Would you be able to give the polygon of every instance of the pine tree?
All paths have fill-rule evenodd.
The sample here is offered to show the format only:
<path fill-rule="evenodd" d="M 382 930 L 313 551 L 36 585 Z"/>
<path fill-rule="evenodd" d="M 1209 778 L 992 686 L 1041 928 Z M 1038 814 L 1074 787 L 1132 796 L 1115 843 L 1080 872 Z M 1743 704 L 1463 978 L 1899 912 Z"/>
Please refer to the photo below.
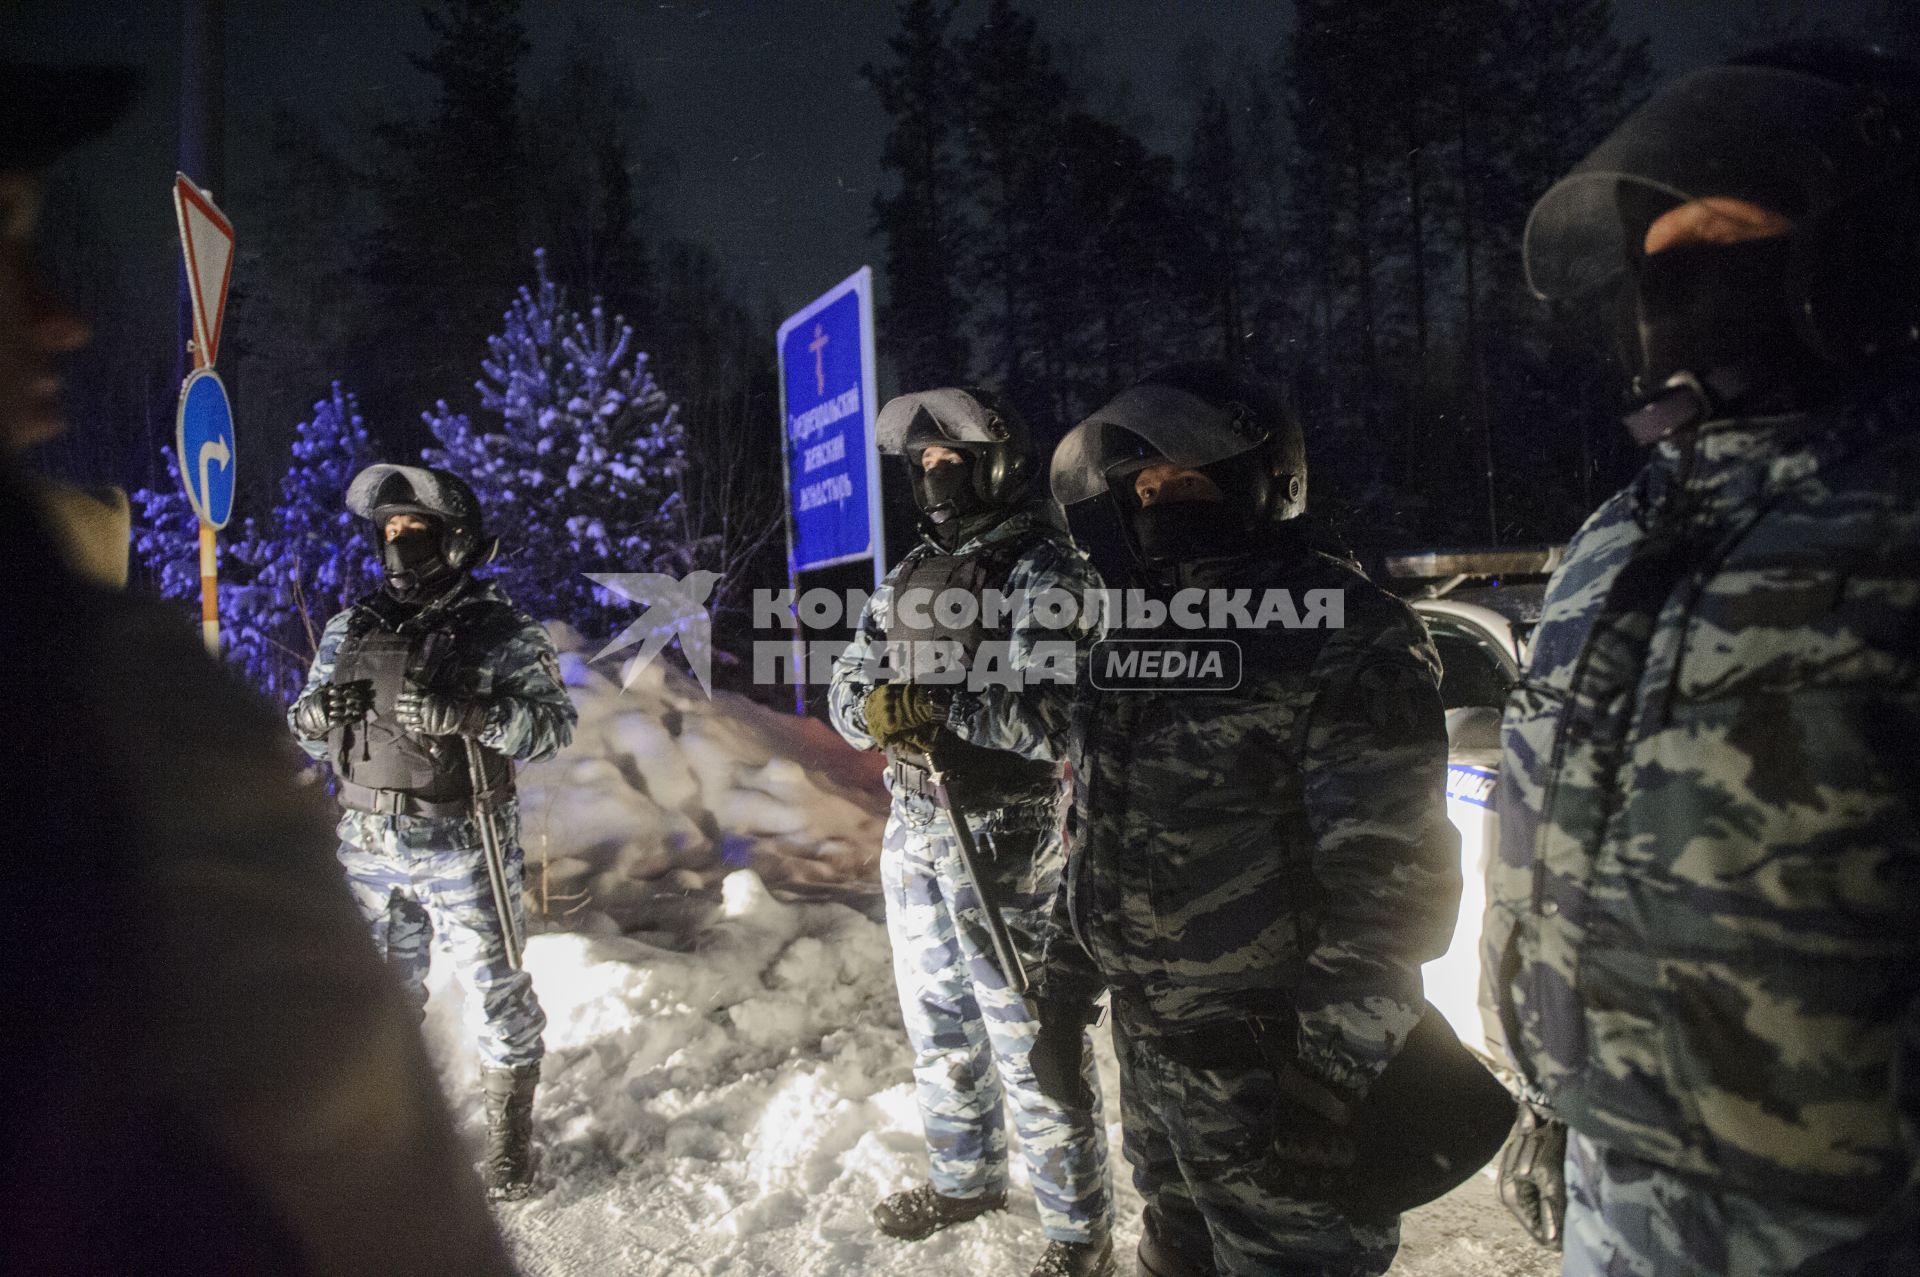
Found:
<path fill-rule="evenodd" d="M 550 245 L 554 272 L 627 314 L 650 315 L 651 265 L 641 229 L 647 212 L 636 176 L 656 176 L 664 162 L 658 154 L 641 151 L 638 131 L 646 106 L 620 47 L 593 23 L 583 21 L 570 33 L 560 62 L 532 92 L 525 133 L 540 140 L 527 156 L 533 174 L 528 190 L 530 223 L 539 243 Z"/>
<path fill-rule="evenodd" d="M 1031 421 L 1045 421 L 1060 384 L 1063 324 L 1039 278 L 1047 266 L 1043 235 L 1057 204 L 1053 181 L 1070 88 L 1036 22 L 1008 0 L 992 0 L 981 24 L 960 43 L 959 54 L 966 85 L 965 171 L 980 208 L 977 251 L 972 254 L 962 281 L 987 303 L 977 320 L 988 372 Z"/>
<path fill-rule="evenodd" d="M 366 270 L 383 324 L 370 333 L 354 364 L 374 372 L 368 400 L 377 421 L 401 422 L 463 382 L 463 364 L 496 322 L 499 297 L 508 296 L 521 275 L 527 244 L 522 228 L 527 193 L 521 188 L 526 148 L 520 112 L 520 67 L 528 47 L 516 0 L 439 0 L 422 13 L 435 42 L 427 53 L 409 60 L 434 82 L 435 104 L 424 119 L 386 124 L 379 131 L 388 151 L 375 176 L 382 220 Z M 389 447 L 412 445 L 409 439 L 390 439 Z M 469 403 L 463 392 L 453 397 L 459 407 Z"/>
<path fill-rule="evenodd" d="M 897 190 L 874 197 L 872 231 L 883 238 L 888 289 L 879 326 L 903 386 L 917 387 L 963 381 L 969 360 L 965 329 L 968 315 L 957 278 L 972 235 L 965 209 L 955 132 L 964 102 L 960 66 L 949 32 L 957 0 L 903 0 L 898 6 L 900 29 L 888 42 L 896 61 L 883 69 L 868 63 L 861 71 L 892 121 L 881 155 L 882 168 L 897 176 Z"/>
<path fill-rule="evenodd" d="M 497 429 L 484 430 L 443 401 L 424 420 L 440 447 L 427 450 L 428 462 L 463 475 L 476 491 L 488 527 L 502 537 L 503 549 L 495 570 L 515 604 L 542 619 L 563 619 L 590 636 L 609 634 L 626 607 L 587 580 L 585 572 L 645 572 L 675 561 L 683 532 L 678 515 L 685 447 L 679 413 L 652 377 L 648 355 L 635 349 L 632 327 L 596 302 L 585 316 L 569 307 L 564 289 L 549 276 L 544 250 L 536 252 L 536 283 L 522 287 L 506 313 L 502 331 L 489 338 L 483 379 L 476 384 L 482 411 L 497 419 Z"/>

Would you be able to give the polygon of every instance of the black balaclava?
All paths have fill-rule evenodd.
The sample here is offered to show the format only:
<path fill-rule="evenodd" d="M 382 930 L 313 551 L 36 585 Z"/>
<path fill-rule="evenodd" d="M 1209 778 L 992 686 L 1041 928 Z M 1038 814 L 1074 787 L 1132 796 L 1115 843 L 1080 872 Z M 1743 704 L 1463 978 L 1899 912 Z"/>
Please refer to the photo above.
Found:
<path fill-rule="evenodd" d="M 960 452 L 960 462 L 946 462 L 929 469 L 923 469 L 920 482 L 916 486 L 916 495 L 921 500 L 923 512 L 932 524 L 941 525 L 976 513 L 982 505 L 975 486 L 975 459 L 970 453 Z"/>
<path fill-rule="evenodd" d="M 960 451 L 961 461 L 943 463 L 930 470 L 922 470 L 913 486 L 915 498 L 922 508 L 928 532 L 944 549 L 954 550 L 1004 517 L 1008 511 L 990 507 L 979 495 L 975 478 L 977 460 L 971 452 Z M 919 466 L 919 457 L 914 456 L 911 463 Z"/>
<path fill-rule="evenodd" d="M 1636 397 L 1645 401 L 1660 394 L 1676 374 L 1686 373 L 1702 379 L 1719 370 L 1737 370 L 1746 382 L 1789 381 L 1808 371 L 1810 361 L 1795 328 L 1789 301 L 1788 274 L 1796 247 L 1791 233 L 1729 244 L 1685 244 L 1633 259 L 1620 313 L 1620 343 Z"/>
<path fill-rule="evenodd" d="M 1141 507 L 1133 512 L 1134 531 L 1144 558 L 1148 563 L 1168 563 L 1222 556 L 1233 552 L 1236 530 L 1232 512 L 1223 501 L 1198 499 L 1171 501 Z"/>
<path fill-rule="evenodd" d="M 422 515 L 428 526 L 425 530 L 404 532 L 391 540 L 385 538 L 384 521 L 375 526 L 382 540 L 381 559 L 387 590 L 397 599 L 408 602 L 419 601 L 438 592 L 438 588 L 457 574 L 445 555 L 445 525 L 437 518 Z"/>

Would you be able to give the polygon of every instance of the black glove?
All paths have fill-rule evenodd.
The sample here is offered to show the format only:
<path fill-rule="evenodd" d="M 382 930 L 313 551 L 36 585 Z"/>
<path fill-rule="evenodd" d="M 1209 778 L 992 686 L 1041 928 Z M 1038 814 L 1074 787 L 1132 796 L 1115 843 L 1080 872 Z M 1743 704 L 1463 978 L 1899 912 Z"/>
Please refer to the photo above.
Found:
<path fill-rule="evenodd" d="M 486 700 L 427 690 L 410 681 L 396 699 L 394 717 L 401 727 L 412 733 L 434 736 L 476 736 L 485 728 L 490 704 Z"/>
<path fill-rule="evenodd" d="M 362 679 L 340 684 L 326 684 L 308 695 L 295 707 L 294 724 L 304 739 L 317 740 L 326 736 L 333 728 L 365 716 L 373 708 L 373 687 L 371 681 Z"/>
<path fill-rule="evenodd" d="M 1350 1194 L 1360 1151 L 1352 1127 L 1352 1115 L 1363 1097 L 1359 1093 L 1344 1091 L 1309 1075 L 1294 1062 L 1269 1057 L 1269 1066 L 1274 1073 L 1278 1098 L 1275 1137 L 1267 1158 L 1265 1181 L 1279 1194 L 1302 1201 L 1343 1202 Z"/>
<path fill-rule="evenodd" d="M 1042 998 L 1036 1000 L 1038 1030 L 1028 1057 L 1040 1094 L 1067 1108 L 1082 1110 L 1092 1107 L 1094 1097 L 1083 1073 L 1085 1058 L 1085 1029 L 1093 1017 L 1093 1008 L 1079 1004 Z"/>
<path fill-rule="evenodd" d="M 1538 1244 L 1560 1250 L 1566 1203 L 1565 1166 L 1568 1128 L 1543 1107 L 1523 1102 L 1516 1123 L 1498 1157 L 1497 1186 L 1500 1199 Z"/>
<path fill-rule="evenodd" d="M 920 683 L 889 682 L 876 686 L 867 695 L 863 703 L 863 712 L 869 733 L 881 749 L 904 739 L 910 740 L 921 735 L 923 729 L 944 719 L 951 703 L 951 690 L 945 686 Z"/>

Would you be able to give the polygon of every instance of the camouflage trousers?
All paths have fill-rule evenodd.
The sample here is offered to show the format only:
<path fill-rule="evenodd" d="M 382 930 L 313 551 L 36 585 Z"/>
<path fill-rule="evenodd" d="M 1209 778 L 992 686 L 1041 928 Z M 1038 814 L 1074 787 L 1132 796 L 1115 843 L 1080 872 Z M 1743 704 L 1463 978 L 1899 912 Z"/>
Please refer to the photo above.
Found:
<path fill-rule="evenodd" d="M 1691 1277 L 1695 1274 L 1726 1274 L 1741 1277 L 1783 1277 L 1803 1270 L 1827 1273 L 1829 1268 L 1808 1262 L 1860 1238 L 1872 1224 L 1871 1217 L 1820 1210 L 1794 1203 L 1718 1191 L 1573 1132 L 1569 1137 L 1566 1168 L 1567 1202 L 1564 1231 L 1563 1277 Z M 1844 1263 L 1831 1271 L 1855 1271 Z"/>
<path fill-rule="evenodd" d="M 1142 1246 L 1179 1261 L 1168 1275 L 1183 1272 L 1233 1277 L 1375 1277 L 1388 1269 L 1398 1248 L 1398 1225 L 1368 1226 L 1353 1224 L 1328 1204 L 1284 1198 L 1262 1184 L 1259 1171 L 1276 1139 L 1277 1099 L 1273 1074 L 1251 1060 L 1198 1060 L 1175 1039 L 1128 1027 L 1128 1016 L 1116 1013 L 1114 1035 L 1120 1070 L 1124 1154 L 1146 1206 L 1143 1228 L 1151 1240 Z"/>
<path fill-rule="evenodd" d="M 536 1064 L 543 1056 L 542 1034 L 546 1021 L 527 972 L 510 968 L 477 829 L 470 819 L 386 816 L 347 810 L 339 824 L 339 853 L 354 897 L 370 927 L 374 944 L 398 980 L 424 1011 L 432 952 L 436 942 L 451 955 L 459 979 L 481 1010 L 484 1023 L 477 1042 L 484 1064 L 492 1068 Z M 518 842 L 517 810 L 510 806 L 500 814 L 511 893 L 516 913 L 520 910 L 524 861 Z"/>
<path fill-rule="evenodd" d="M 929 1145 L 930 1181 L 941 1194 L 965 1198 L 998 1193 L 1006 1188 L 1008 1152 L 1002 1100 L 1008 1098 L 1044 1231 L 1051 1240 L 1082 1241 L 1109 1225 L 1111 1195 L 1100 1101 L 1088 1053 L 1088 1074 L 1095 1098 L 1090 1109 L 1069 1109 L 1040 1094 L 1028 1058 L 1039 1025 L 1025 1001 L 1008 987 L 998 967 L 979 895 L 965 874 L 947 818 L 917 795 L 897 795 L 885 831 L 881 868 L 896 985 L 913 1053 L 917 1097 Z M 1028 969 L 1035 970 L 1065 855 L 1056 818 L 1050 810 L 995 812 L 973 828 L 989 886 Z"/>

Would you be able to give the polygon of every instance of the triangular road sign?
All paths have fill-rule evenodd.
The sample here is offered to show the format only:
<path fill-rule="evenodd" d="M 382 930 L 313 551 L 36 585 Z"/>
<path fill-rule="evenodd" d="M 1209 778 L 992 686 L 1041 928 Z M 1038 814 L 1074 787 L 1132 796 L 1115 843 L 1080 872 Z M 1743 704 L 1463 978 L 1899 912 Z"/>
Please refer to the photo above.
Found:
<path fill-rule="evenodd" d="M 192 303 L 196 367 L 211 367 L 216 359 L 234 255 L 234 233 L 231 223 L 213 202 L 211 196 L 183 174 L 176 173 L 174 196 Z"/>

